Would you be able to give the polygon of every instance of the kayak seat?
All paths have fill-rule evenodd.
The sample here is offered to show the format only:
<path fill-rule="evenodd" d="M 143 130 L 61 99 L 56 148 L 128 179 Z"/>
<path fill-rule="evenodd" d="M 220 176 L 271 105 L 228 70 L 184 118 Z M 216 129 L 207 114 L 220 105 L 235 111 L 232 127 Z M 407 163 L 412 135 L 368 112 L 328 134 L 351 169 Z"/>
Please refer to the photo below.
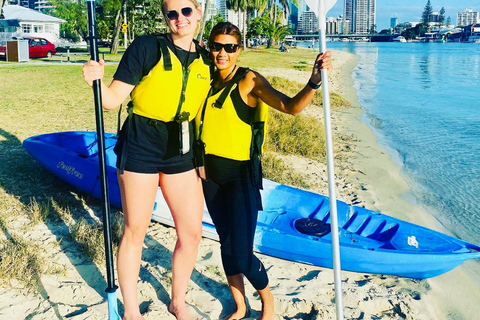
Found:
<path fill-rule="evenodd" d="M 330 223 L 326 223 L 321 220 L 310 218 L 303 218 L 297 219 L 294 223 L 295 229 L 299 232 L 303 234 L 311 235 L 321 237 L 327 234 L 331 231 Z"/>

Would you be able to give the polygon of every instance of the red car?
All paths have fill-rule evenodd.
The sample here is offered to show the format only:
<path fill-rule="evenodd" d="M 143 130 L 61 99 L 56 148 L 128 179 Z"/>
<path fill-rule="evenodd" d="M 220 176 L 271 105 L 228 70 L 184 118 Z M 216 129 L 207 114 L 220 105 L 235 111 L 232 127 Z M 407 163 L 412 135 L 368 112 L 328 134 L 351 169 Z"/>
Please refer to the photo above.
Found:
<path fill-rule="evenodd" d="M 24 37 L 20 39 L 28 40 L 29 46 L 29 57 L 31 58 L 46 57 L 50 57 L 56 53 L 55 45 L 50 42 L 45 38 L 31 37 Z M 0 46 L 0 58 L 6 59 L 6 46 Z"/>

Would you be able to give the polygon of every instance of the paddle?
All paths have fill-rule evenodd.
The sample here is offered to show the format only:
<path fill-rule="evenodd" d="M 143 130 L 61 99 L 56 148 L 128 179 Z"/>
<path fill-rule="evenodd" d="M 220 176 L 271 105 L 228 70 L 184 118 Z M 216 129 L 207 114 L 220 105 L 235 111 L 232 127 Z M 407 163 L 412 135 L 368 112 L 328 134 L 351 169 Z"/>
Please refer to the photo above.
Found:
<path fill-rule="evenodd" d="M 328 74 L 326 69 L 321 70 L 325 125 L 327 152 L 327 165 L 328 177 L 331 222 L 332 244 L 335 290 L 335 296 L 337 315 L 337 319 L 343 319 L 343 306 L 342 299 L 340 255 L 337 212 L 334 169 L 333 146 L 330 109 L 330 99 L 328 85 Z M 312 11 L 317 15 L 319 22 L 320 52 L 326 52 L 326 14 L 335 4 L 337 0 L 305 0 Z"/>
<path fill-rule="evenodd" d="M 118 303 L 117 299 L 113 261 L 111 233 L 110 216 L 110 205 L 107 181 L 105 151 L 105 141 L 103 121 L 102 103 L 101 92 L 101 85 L 100 80 L 94 80 L 93 86 L 95 108 L 96 126 L 98 146 L 99 165 L 101 185 L 102 212 L 103 216 L 104 234 L 107 275 L 107 289 L 106 287 L 108 306 L 108 320 L 119 320 L 118 307 Z M 95 14 L 95 0 L 87 0 L 87 7 L 89 39 L 91 60 L 99 61 L 97 41 L 97 34 Z"/>

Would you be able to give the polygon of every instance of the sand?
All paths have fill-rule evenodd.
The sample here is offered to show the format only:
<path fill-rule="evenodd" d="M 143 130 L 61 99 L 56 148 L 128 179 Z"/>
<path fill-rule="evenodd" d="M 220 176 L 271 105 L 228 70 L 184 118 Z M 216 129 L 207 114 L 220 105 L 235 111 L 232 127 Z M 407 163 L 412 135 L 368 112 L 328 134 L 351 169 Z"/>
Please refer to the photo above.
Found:
<path fill-rule="evenodd" d="M 332 117 L 336 148 L 350 148 L 354 151 L 349 159 L 337 159 L 336 167 L 338 198 L 347 202 L 365 206 L 393 216 L 448 233 L 431 215 L 408 199 L 409 187 L 402 177 L 401 169 L 378 143 L 377 138 L 370 127 L 359 119 L 363 112 L 358 104 L 350 75 L 356 63 L 356 56 L 343 52 L 334 52 L 335 72 L 330 76 L 331 90 L 347 97 L 353 104 L 353 108 L 333 112 Z M 480 314 L 479 263 L 468 262 L 449 273 L 429 280 L 415 280 L 396 277 L 346 272 L 341 272 L 345 319 L 474 320 Z M 23 236 L 40 242 L 50 262 L 64 267 L 65 271 L 54 276 L 41 276 L 38 294 L 30 293 L 14 282 L 0 287 L 0 319 L 107 319 L 107 305 L 104 292 L 106 287 L 104 265 L 96 265 L 84 257 L 70 240 L 59 236 L 67 231 L 65 226 L 54 227 L 40 224 Z M 336 319 L 334 279 L 332 270 L 282 260 L 259 254 L 268 272 L 275 301 L 276 319 Z M 170 289 L 170 260 L 175 241 L 175 230 L 152 222 L 145 241 L 138 291 L 141 311 L 146 319 L 174 319 L 167 311 Z M 221 265 L 218 242 L 202 238 L 197 262 L 187 294 L 187 299 L 192 319 L 220 319 L 232 312 L 233 307 Z M 315 183 L 313 190 L 325 194 L 327 190 L 326 165 L 317 162 L 290 156 L 283 159 L 299 171 L 307 174 Z M 280 69 L 258 70 L 265 75 L 282 75 L 290 79 L 305 83 L 309 72 Z M 261 307 L 259 297 L 251 285 L 247 284 L 247 300 L 252 310 L 251 319 L 259 318 Z M 322 118 L 318 108 L 308 107 L 304 114 Z M 21 231 L 21 225 L 28 222 L 20 219 L 15 224 Z M 92 211 L 99 212 L 101 208 L 92 206 Z M 353 139 L 343 139 L 347 135 Z"/>

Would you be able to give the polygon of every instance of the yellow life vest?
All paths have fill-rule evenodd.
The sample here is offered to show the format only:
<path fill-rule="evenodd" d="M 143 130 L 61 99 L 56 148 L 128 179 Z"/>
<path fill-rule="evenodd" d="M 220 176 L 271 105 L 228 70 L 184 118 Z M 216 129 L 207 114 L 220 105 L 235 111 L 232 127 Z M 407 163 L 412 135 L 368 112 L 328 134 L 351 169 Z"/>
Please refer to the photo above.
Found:
<path fill-rule="evenodd" d="M 160 47 L 162 52 L 160 60 L 140 82 L 133 90 L 131 96 L 133 107 L 133 113 L 146 117 L 160 120 L 166 122 L 173 121 L 176 115 L 184 111 L 189 113 L 189 121 L 194 119 L 202 105 L 209 89 L 210 81 L 210 71 L 209 62 L 205 54 L 199 51 L 205 50 L 197 45 L 197 51 L 200 53 L 198 58 L 194 60 L 185 71 L 181 62 L 171 50 L 166 46 L 165 39 L 161 36 L 156 36 L 160 43 Z"/>
<path fill-rule="evenodd" d="M 240 161 L 253 159 L 255 157 L 259 157 L 262 151 L 265 125 L 268 115 L 268 107 L 264 102 L 260 100 L 256 107 L 252 108 L 243 103 L 243 106 L 235 106 L 232 98 L 232 94 L 237 94 L 236 100 L 241 99 L 238 89 L 238 82 L 251 70 L 240 67 L 234 77 L 227 86 L 215 94 L 208 97 L 204 106 L 204 112 L 199 113 L 196 119 L 196 136 L 205 143 L 205 154 L 211 154 L 226 158 Z M 203 123 L 201 131 L 199 130 L 201 121 Z"/>

